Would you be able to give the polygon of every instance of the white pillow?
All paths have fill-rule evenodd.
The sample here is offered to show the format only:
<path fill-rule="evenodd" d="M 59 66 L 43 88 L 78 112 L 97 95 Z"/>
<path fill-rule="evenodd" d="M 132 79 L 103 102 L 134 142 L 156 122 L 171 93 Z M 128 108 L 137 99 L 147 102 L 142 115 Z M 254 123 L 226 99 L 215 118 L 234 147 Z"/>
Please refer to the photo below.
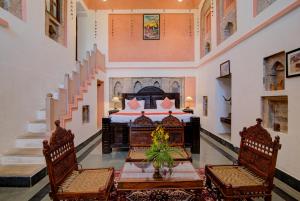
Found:
<path fill-rule="evenodd" d="M 132 100 L 125 99 L 125 106 L 124 110 L 129 111 L 140 111 L 144 109 L 145 104 L 145 100 L 138 100 L 139 105 L 140 103 L 140 108 L 139 106 L 136 110 L 132 109 L 128 106 L 128 102 Z"/>
<path fill-rule="evenodd" d="M 176 109 L 175 106 L 175 99 L 170 99 L 170 100 L 173 104 L 171 108 L 170 109 L 166 109 L 161 106 L 161 105 L 163 101 L 164 100 L 156 100 L 157 111 L 158 110 L 169 110 L 167 111 L 171 110 L 175 110 Z"/>

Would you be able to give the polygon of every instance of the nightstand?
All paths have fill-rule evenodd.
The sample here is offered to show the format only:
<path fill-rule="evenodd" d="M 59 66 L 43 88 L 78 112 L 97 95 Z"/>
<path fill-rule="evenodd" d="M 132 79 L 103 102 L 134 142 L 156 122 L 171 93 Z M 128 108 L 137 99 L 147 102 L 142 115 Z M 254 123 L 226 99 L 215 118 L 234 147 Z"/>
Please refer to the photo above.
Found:
<path fill-rule="evenodd" d="M 186 108 L 182 110 L 184 112 L 193 114 L 193 109 L 187 108 Z"/>
<path fill-rule="evenodd" d="M 113 110 L 109 110 L 109 115 L 111 115 L 111 114 L 119 112 L 119 110 L 117 109 L 111 109 Z"/>

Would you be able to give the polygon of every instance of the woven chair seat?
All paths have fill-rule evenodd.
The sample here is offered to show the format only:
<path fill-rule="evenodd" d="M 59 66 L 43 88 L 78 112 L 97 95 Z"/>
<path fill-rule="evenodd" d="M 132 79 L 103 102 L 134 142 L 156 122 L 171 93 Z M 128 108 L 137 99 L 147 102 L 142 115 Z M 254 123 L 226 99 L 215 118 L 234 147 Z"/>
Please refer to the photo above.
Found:
<path fill-rule="evenodd" d="M 147 160 L 145 153 L 149 148 L 150 147 L 135 147 L 129 151 L 129 155 L 128 155 L 130 159 L 135 160 Z M 174 160 L 187 159 L 190 157 L 187 152 L 186 152 L 184 148 L 180 147 L 177 147 L 179 151 L 179 153 L 174 152 L 170 154 Z"/>
<path fill-rule="evenodd" d="M 244 167 L 242 166 L 211 166 L 213 167 L 209 167 L 210 171 L 221 181 L 226 185 L 232 185 L 232 187 L 255 186 L 261 186 L 264 184 L 264 180 L 256 176 L 251 172 Z"/>
<path fill-rule="evenodd" d="M 113 173 L 113 169 L 90 169 L 92 170 L 77 171 L 73 171 L 71 175 L 67 178 L 59 188 L 59 192 L 78 193 L 96 193 L 100 191 L 102 191 L 106 189 L 108 185 Z"/>

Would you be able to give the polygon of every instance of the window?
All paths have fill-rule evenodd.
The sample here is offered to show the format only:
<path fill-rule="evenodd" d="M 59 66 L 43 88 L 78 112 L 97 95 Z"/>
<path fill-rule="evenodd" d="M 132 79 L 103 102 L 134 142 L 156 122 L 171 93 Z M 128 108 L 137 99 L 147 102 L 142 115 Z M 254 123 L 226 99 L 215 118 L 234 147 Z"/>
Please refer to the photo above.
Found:
<path fill-rule="evenodd" d="M 46 11 L 55 19 L 59 22 L 60 22 L 61 11 L 60 6 L 61 8 L 61 0 L 46 0 Z"/>

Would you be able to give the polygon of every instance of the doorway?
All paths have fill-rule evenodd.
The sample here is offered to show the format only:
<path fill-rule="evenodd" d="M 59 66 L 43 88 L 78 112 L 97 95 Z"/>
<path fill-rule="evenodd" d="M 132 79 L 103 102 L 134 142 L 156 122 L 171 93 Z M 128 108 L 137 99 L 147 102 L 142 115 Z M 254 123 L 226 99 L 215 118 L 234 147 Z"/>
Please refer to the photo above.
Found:
<path fill-rule="evenodd" d="M 99 80 L 97 82 L 97 128 L 102 128 L 102 119 L 104 115 L 104 82 Z"/>

